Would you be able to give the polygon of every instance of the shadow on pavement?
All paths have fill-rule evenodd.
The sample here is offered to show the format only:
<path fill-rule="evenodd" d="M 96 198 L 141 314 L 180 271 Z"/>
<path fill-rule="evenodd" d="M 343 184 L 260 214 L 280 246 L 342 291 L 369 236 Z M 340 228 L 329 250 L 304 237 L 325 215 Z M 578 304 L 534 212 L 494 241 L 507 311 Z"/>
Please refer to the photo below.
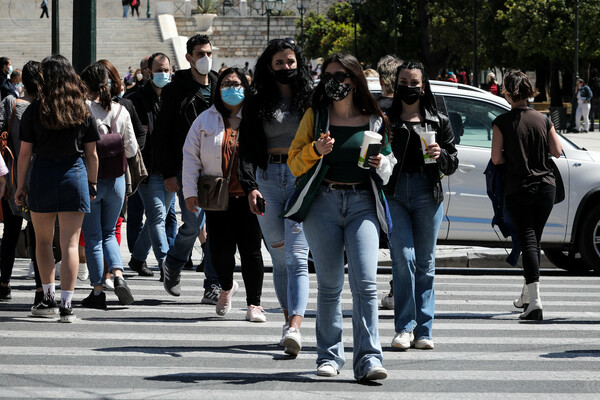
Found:
<path fill-rule="evenodd" d="M 570 359 L 582 357 L 600 357 L 600 350 L 571 350 L 562 352 L 554 353 L 550 353 L 539 356 L 543 358 L 558 359 Z"/>

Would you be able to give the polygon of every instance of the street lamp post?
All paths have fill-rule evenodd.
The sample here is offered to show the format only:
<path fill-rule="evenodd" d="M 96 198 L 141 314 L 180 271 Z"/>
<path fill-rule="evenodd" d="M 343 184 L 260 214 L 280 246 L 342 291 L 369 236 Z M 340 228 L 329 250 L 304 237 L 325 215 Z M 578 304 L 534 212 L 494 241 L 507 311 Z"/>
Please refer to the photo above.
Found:
<path fill-rule="evenodd" d="M 310 4 L 310 0 L 296 0 L 296 5 L 298 10 L 299 10 L 301 18 L 301 30 L 300 41 L 302 47 L 304 45 L 303 24 L 303 16 L 307 9 L 309 8 Z"/>
<path fill-rule="evenodd" d="M 575 39 L 574 43 L 575 47 L 574 56 L 574 83 L 578 77 L 579 78 L 578 54 L 579 47 L 579 0 L 575 0 Z"/>
<path fill-rule="evenodd" d="M 354 56 L 358 58 L 357 53 L 357 9 L 360 4 L 363 0 L 349 0 L 349 1 L 352 6 L 354 14 L 354 22 L 353 20 L 354 26 Z"/>
<path fill-rule="evenodd" d="M 274 10 L 278 15 L 282 12 L 285 0 L 254 0 L 253 5 L 254 9 L 256 10 L 258 15 L 267 15 L 267 43 L 271 42 L 270 41 L 270 19 L 271 15 L 274 15 Z M 260 13 L 264 2 L 265 8 L 265 13 Z"/>
<path fill-rule="evenodd" d="M 151 18 L 150 4 L 150 0 L 147 0 L 147 15 L 146 13 L 147 18 Z"/>
<path fill-rule="evenodd" d="M 394 0 L 393 4 L 394 26 L 394 54 L 398 56 L 398 29 L 399 31 L 398 22 L 398 18 L 399 0 Z"/>

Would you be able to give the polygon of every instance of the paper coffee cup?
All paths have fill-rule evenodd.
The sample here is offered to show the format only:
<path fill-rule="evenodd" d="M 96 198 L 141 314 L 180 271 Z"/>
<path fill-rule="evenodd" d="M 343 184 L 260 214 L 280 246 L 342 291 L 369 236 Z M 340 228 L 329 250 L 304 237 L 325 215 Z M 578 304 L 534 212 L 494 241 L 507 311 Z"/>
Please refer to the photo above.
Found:
<path fill-rule="evenodd" d="M 420 138 L 423 155 L 424 161 L 425 164 L 436 163 L 436 160 L 430 156 L 427 152 L 427 147 L 431 144 L 435 142 L 435 131 L 431 131 L 428 124 L 424 132 L 417 132 Z"/>
<path fill-rule="evenodd" d="M 369 131 L 364 132 L 363 142 L 360 149 L 360 153 L 358 162 L 358 166 L 365 169 L 369 169 L 370 167 L 368 164 L 368 156 L 370 156 L 369 151 L 369 145 L 381 145 L 382 137 L 381 135 L 375 132 Z M 380 152 L 378 150 L 377 154 Z"/>

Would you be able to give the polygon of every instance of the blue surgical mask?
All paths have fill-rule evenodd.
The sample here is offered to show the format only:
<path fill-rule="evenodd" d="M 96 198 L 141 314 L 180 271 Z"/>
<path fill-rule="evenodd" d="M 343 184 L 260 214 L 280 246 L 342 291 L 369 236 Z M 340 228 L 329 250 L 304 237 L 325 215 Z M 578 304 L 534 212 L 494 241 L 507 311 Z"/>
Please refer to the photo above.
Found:
<path fill-rule="evenodd" d="M 167 85 L 170 81 L 170 73 L 162 72 L 155 72 L 153 78 L 153 82 L 156 87 L 161 88 L 162 88 Z"/>
<path fill-rule="evenodd" d="M 221 89 L 221 96 L 224 103 L 231 106 L 235 106 L 241 103 L 244 99 L 244 88 L 240 86 L 241 87 L 233 87 L 225 88 Z"/>
<path fill-rule="evenodd" d="M 13 67 L 11 64 L 8 68 L 8 72 L 7 75 L 10 75 L 13 71 Z"/>

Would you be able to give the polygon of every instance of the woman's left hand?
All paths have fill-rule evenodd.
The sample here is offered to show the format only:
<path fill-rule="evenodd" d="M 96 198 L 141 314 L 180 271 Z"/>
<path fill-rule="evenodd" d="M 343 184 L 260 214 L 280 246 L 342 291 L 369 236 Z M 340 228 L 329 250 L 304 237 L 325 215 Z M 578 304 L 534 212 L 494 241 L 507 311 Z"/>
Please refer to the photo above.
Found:
<path fill-rule="evenodd" d="M 189 197 L 185 199 L 186 206 L 188 209 L 189 210 L 194 213 L 198 211 L 197 208 L 199 206 L 198 197 L 194 196 L 193 197 Z"/>
<path fill-rule="evenodd" d="M 433 143 L 429 145 L 427 149 L 427 152 L 430 157 L 434 159 L 438 159 L 439 158 L 441 153 L 441 149 L 439 145 L 437 143 Z"/>
<path fill-rule="evenodd" d="M 372 156 L 369 157 L 369 165 L 376 168 L 377 169 L 381 165 L 381 161 L 383 156 L 380 152 L 379 154 Z"/>

